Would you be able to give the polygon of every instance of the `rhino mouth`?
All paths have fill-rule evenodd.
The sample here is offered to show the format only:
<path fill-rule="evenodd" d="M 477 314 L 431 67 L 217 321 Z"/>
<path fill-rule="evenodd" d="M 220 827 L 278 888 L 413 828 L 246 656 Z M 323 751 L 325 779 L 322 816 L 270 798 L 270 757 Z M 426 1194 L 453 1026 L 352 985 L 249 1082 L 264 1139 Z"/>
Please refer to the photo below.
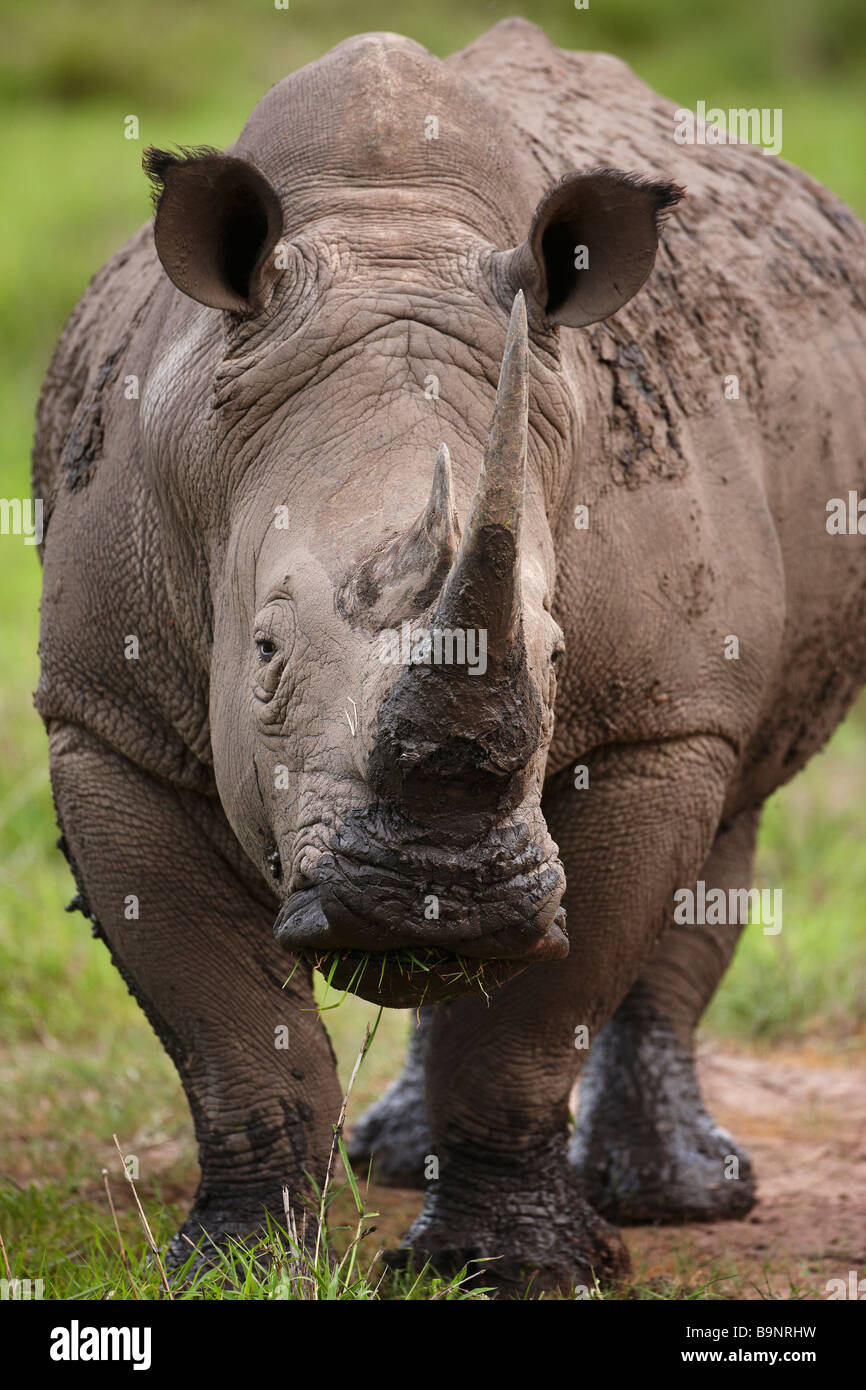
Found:
<path fill-rule="evenodd" d="M 317 950 L 306 947 L 297 953 L 322 975 L 329 988 L 393 1008 L 416 1008 L 470 994 L 486 996 L 524 971 L 534 959 L 559 957 L 567 952 L 560 949 L 559 937 L 565 918 L 564 910 L 559 909 L 556 937 L 550 943 L 540 942 L 544 949 L 522 958 L 487 958 L 454 954 L 435 947 L 403 948 L 379 952 L 345 949 Z"/>
<path fill-rule="evenodd" d="M 313 856 L 308 845 L 297 854 L 306 867 L 293 875 L 294 892 L 285 900 L 275 923 L 275 936 L 290 950 L 304 957 L 338 988 L 398 1008 L 495 988 L 533 962 L 563 958 L 568 952 L 564 912 L 560 904 L 566 882 L 555 845 L 541 826 L 524 822 L 501 826 L 471 845 L 431 844 L 419 828 L 401 820 L 397 837 L 393 816 L 383 820 L 349 815 Z"/>
<path fill-rule="evenodd" d="M 403 949 L 378 953 L 334 950 L 323 953 L 307 950 L 300 952 L 301 957 L 318 970 L 330 988 L 395 1008 L 419 1007 L 470 993 L 487 994 L 524 968 L 526 964 L 497 961 L 489 961 L 453 956 L 435 948 Z"/>
<path fill-rule="evenodd" d="M 405 918 L 392 924 L 392 946 L 379 946 L 382 923 L 372 920 L 361 899 L 348 908 L 335 894 L 332 885 L 291 895 L 279 914 L 274 928 L 277 939 L 313 966 L 335 988 L 392 1008 L 414 1007 L 474 993 L 487 995 L 537 961 L 565 958 L 568 952 L 564 909 L 558 905 L 561 891 L 556 883 L 540 915 L 494 933 L 450 941 L 446 938 L 438 944 L 435 932 L 406 940 Z M 377 932 L 366 945 L 361 930 L 364 926 Z M 346 940 L 346 936 L 362 936 L 358 945 Z"/>

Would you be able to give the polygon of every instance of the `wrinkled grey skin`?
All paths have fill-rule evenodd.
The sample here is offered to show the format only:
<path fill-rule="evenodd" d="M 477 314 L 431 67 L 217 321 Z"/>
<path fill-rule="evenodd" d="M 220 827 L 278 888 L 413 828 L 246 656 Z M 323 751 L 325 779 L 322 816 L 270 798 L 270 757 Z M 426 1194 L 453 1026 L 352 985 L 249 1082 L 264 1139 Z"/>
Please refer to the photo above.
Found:
<path fill-rule="evenodd" d="M 760 804 L 823 744 L 864 680 L 865 541 L 826 533 L 826 500 L 866 489 L 861 402 L 864 382 L 864 229 L 848 209 L 802 173 L 751 148 L 675 145 L 672 109 L 608 55 L 560 53 L 529 23 L 509 19 L 444 64 L 395 35 L 362 35 L 277 85 L 254 110 L 229 158 L 149 159 L 161 196 L 155 228 L 145 226 L 94 280 L 62 335 L 40 403 L 33 478 L 48 511 L 38 706 L 48 727 L 57 811 L 84 907 L 178 1067 L 194 1116 L 203 1177 L 184 1231 L 194 1240 L 251 1230 L 323 1171 L 340 1097 L 329 1042 L 311 1006 L 310 961 L 336 950 L 345 984 L 366 951 L 372 966 L 353 986 L 390 1004 L 454 996 L 426 1012 L 426 1138 L 417 1080 L 358 1137 L 369 1151 L 403 1128 L 416 1138 L 394 1162 L 417 1173 L 423 1149 L 440 1162 L 406 1246 L 442 1266 L 496 1252 L 495 1280 L 504 1291 L 622 1274 L 625 1247 L 588 1201 L 620 1220 L 738 1213 L 753 1199 L 748 1163 L 728 1182 L 722 1168 L 736 1148 L 701 1109 L 691 1059 L 691 1033 L 734 952 L 736 927 L 672 927 L 673 892 L 690 885 L 747 887 Z M 490 628 L 493 660 L 486 674 L 382 665 L 379 632 L 444 612 Z M 582 1024 L 594 1043 L 570 1163 L 567 1101 L 585 1052 L 573 1044 Z M 461 995 L 454 956 L 478 963 L 483 985 Z M 406 965 L 405 948 L 440 951 L 431 975 Z M 589 270 L 574 270 L 574 245 L 589 246 Z M 574 765 L 589 768 L 589 788 L 574 790 Z"/>

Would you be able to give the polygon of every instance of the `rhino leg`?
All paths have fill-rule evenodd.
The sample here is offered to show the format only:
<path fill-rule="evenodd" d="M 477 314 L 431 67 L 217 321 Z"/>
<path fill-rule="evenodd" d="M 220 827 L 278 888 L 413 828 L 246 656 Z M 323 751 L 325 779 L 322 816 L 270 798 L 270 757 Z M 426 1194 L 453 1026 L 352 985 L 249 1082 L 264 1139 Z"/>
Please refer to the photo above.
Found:
<path fill-rule="evenodd" d="M 569 1097 L 582 1056 L 575 1044 L 576 1029 L 584 1024 L 593 1037 L 624 997 L 652 942 L 661 931 L 676 886 L 695 880 L 713 842 L 732 757 L 717 740 L 697 738 L 655 748 L 599 750 L 590 763 L 592 799 L 580 801 L 567 772 L 545 791 L 544 812 L 566 867 L 570 949 L 568 960 L 535 964 L 486 999 L 468 996 L 437 1006 L 431 1019 L 427 1056 L 427 1103 L 432 1153 L 438 1160 L 438 1176 L 428 1176 L 424 1209 L 405 1236 L 400 1258 L 427 1259 L 442 1273 L 477 1259 L 483 1267 L 480 1282 L 510 1296 L 528 1288 L 535 1291 L 614 1281 L 627 1273 L 630 1259 L 617 1231 L 591 1207 L 583 1180 L 568 1159 Z"/>
<path fill-rule="evenodd" d="M 669 926 L 645 970 L 595 1042 L 581 1079 L 579 1114 L 570 1156 L 596 1209 L 619 1224 L 736 1219 L 752 1207 L 756 1190 L 749 1158 L 703 1108 L 693 1058 L 693 1034 L 734 953 L 742 929 L 737 926 Z M 748 812 L 720 832 L 700 876 L 710 888 L 741 888 L 749 886 L 759 812 Z"/>
<path fill-rule="evenodd" d="M 425 1105 L 425 1055 L 433 1008 L 425 1008 L 411 1018 L 409 1044 L 403 1070 L 382 1097 L 363 1114 L 352 1130 L 347 1152 L 356 1171 L 365 1170 L 372 1157 L 376 1179 L 386 1185 L 423 1190 L 425 1159 L 431 1152 Z"/>
<path fill-rule="evenodd" d="M 259 887 L 215 802 L 158 781 L 79 728 L 51 726 L 52 779 L 58 815 L 79 886 L 80 902 L 177 1068 L 189 1102 L 198 1142 L 201 1178 L 191 1211 L 168 1255 L 175 1266 L 191 1255 L 190 1240 L 203 1250 L 230 1235 L 246 1236 L 261 1228 L 267 1211 L 284 1225 L 282 1189 L 286 1184 L 296 1204 L 310 1195 L 308 1172 L 321 1183 L 340 1097 L 333 1054 L 314 1009 L 309 975 L 299 970 L 283 989 L 294 962 L 273 939 L 274 905 L 263 882 Z"/>

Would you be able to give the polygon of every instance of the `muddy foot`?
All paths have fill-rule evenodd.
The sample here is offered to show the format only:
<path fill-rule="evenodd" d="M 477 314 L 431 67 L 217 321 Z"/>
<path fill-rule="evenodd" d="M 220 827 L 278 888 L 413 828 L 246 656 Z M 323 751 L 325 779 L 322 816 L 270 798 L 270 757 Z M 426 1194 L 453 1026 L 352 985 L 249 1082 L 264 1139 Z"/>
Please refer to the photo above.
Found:
<path fill-rule="evenodd" d="M 286 1245 L 286 1216 L 280 1205 L 280 1196 L 269 1189 L 266 1197 L 259 1199 L 253 1197 L 237 1205 L 216 1201 L 197 1201 L 186 1220 L 163 1253 L 163 1263 L 170 1278 L 193 1257 L 186 1276 L 188 1280 L 197 1273 L 222 1266 L 231 1242 L 241 1243 L 254 1254 L 256 1263 L 264 1274 L 272 1261 L 268 1249 L 268 1214 L 273 1228 L 278 1229 L 282 1243 Z M 317 1225 L 315 1214 L 298 1207 L 293 1213 L 297 1240 L 312 1249 L 315 1244 Z"/>
<path fill-rule="evenodd" d="M 566 1162 L 563 1150 L 555 1162 L 536 1165 L 520 1177 L 474 1172 L 462 1166 L 458 1174 L 452 1166 L 439 1181 L 428 1183 L 425 1208 L 410 1228 L 399 1248 L 387 1257 L 392 1266 L 410 1265 L 418 1271 L 427 1259 L 438 1273 L 449 1277 L 470 1263 L 469 1273 L 478 1272 L 468 1287 L 492 1287 L 497 1297 L 514 1298 L 557 1292 L 567 1295 L 592 1290 L 596 1277 L 603 1286 L 619 1281 L 630 1271 L 629 1255 L 618 1233 L 588 1205 L 582 1185 Z"/>
<path fill-rule="evenodd" d="M 755 1201 L 755 1185 L 749 1157 L 703 1108 L 691 1054 L 685 1051 L 661 1019 L 638 1030 L 615 1016 L 598 1036 L 581 1078 L 579 1113 L 569 1158 L 585 1184 L 585 1195 L 598 1211 L 619 1225 L 736 1219 L 748 1212 Z"/>

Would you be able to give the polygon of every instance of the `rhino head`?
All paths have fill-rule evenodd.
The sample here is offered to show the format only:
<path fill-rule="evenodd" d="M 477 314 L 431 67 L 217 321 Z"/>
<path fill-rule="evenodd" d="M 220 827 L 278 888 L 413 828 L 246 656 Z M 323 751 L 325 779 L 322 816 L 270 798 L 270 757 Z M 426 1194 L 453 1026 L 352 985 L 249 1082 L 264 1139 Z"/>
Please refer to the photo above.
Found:
<path fill-rule="evenodd" d="M 556 325 L 580 326 L 612 313 L 639 288 L 653 264 L 659 212 L 678 197 L 676 190 L 609 171 L 566 177 L 533 208 L 524 154 L 512 147 L 513 183 L 497 213 L 489 153 L 515 146 L 515 138 L 492 107 L 413 43 L 381 37 L 351 42 L 331 54 L 329 98 L 344 115 L 315 142 L 310 125 L 294 148 L 292 134 L 311 103 L 306 69 L 276 87 L 254 113 L 232 154 L 147 155 L 159 195 L 154 237 L 162 264 L 176 287 L 159 385 L 149 389 L 150 444 L 172 455 L 169 509 L 189 556 L 183 573 L 169 577 L 194 630 L 206 632 L 211 683 L 210 736 L 219 795 L 235 834 L 280 895 L 276 936 L 343 988 L 388 1005 L 406 1006 L 497 985 L 531 962 L 566 956 L 563 870 L 540 808 L 563 637 L 551 611 L 555 572 L 548 509 L 576 447 L 579 407 L 564 383 Z M 460 115 L 453 180 L 424 175 L 406 130 L 430 109 L 432 82 Z M 524 204 L 528 235 L 515 245 L 505 238 Z M 164 407 L 168 381 L 181 383 L 176 408 Z M 577 244 L 588 246 L 590 269 L 574 269 Z M 198 392 L 190 383 L 208 371 L 213 381 Z M 190 555 L 190 515 L 200 553 Z"/>

